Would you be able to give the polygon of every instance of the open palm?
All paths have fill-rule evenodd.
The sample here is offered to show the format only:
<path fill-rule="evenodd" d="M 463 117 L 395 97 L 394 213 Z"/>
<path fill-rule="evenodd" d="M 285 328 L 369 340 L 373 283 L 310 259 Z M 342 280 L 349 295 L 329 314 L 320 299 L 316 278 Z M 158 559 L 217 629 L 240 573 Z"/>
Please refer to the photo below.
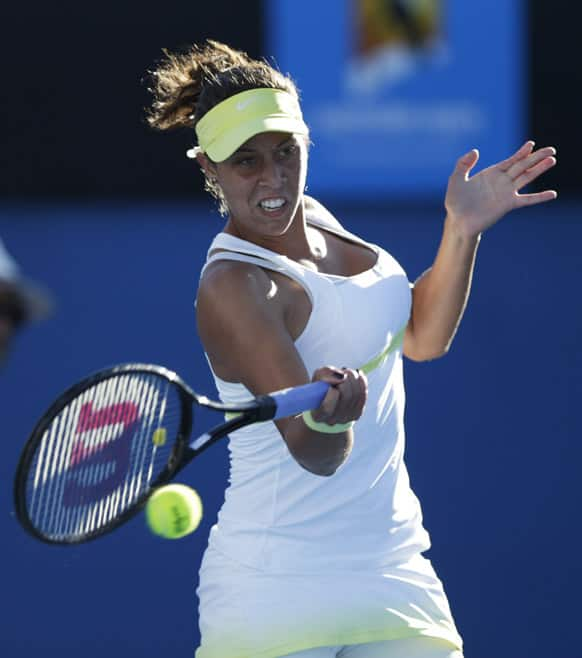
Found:
<path fill-rule="evenodd" d="M 460 158 L 449 180 L 445 202 L 447 213 L 461 225 L 466 235 L 476 236 L 494 224 L 512 209 L 549 201 L 557 197 L 557 193 L 552 190 L 529 194 L 519 194 L 519 190 L 536 179 L 546 171 L 556 164 L 555 151 L 554 147 L 546 147 L 534 151 L 534 141 L 528 141 L 514 154 L 509 158 L 485 169 L 470 178 L 470 173 L 479 158 L 479 152 L 474 149 Z"/>

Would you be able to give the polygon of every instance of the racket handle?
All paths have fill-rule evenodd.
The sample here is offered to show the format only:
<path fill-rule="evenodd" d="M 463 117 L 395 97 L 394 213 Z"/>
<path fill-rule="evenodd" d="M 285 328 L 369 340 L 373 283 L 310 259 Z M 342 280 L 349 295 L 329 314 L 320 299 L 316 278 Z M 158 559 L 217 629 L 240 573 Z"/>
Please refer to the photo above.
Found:
<path fill-rule="evenodd" d="M 317 408 L 323 400 L 328 390 L 330 385 L 321 381 L 317 381 L 312 383 L 271 393 L 269 397 L 273 399 L 276 405 L 276 411 L 273 417 L 275 419 L 282 418 L 298 414 L 304 411 Z"/>

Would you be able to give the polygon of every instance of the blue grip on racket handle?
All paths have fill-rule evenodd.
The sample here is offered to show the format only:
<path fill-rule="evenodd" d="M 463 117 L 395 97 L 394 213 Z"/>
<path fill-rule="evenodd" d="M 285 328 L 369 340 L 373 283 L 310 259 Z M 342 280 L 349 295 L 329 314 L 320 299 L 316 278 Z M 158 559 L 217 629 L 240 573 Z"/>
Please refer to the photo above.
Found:
<path fill-rule="evenodd" d="M 319 407 L 329 389 L 330 385 L 322 381 L 318 381 L 312 383 L 284 390 L 270 394 L 270 397 L 276 402 L 277 409 L 273 419 L 283 418 L 299 414 L 307 410 L 311 410 Z"/>

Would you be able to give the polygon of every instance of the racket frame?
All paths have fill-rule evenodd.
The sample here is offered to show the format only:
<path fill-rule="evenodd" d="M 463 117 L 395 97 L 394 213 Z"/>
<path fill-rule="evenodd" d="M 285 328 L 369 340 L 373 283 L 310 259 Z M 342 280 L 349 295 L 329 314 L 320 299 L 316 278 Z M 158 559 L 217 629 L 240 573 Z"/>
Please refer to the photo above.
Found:
<path fill-rule="evenodd" d="M 73 385 L 61 394 L 45 412 L 32 431 L 22 451 L 16 471 L 13 490 L 16 516 L 23 528 L 36 539 L 54 545 L 69 545 L 87 542 L 109 533 L 123 524 L 140 512 L 155 489 L 166 484 L 195 457 L 220 439 L 239 428 L 257 421 L 273 418 L 277 404 L 268 396 L 261 396 L 251 401 L 235 406 L 216 402 L 194 392 L 180 376 L 165 367 L 150 364 L 130 363 L 118 365 L 96 372 Z M 56 539 L 46 535 L 33 524 L 28 515 L 26 491 L 29 471 L 38 447 L 50 425 L 66 406 L 86 390 L 104 381 L 124 374 L 154 374 L 165 379 L 174 386 L 179 395 L 181 414 L 176 440 L 166 466 L 146 490 L 125 510 L 101 527 L 80 535 Z M 193 404 L 224 413 L 228 412 L 240 414 L 227 422 L 222 422 L 206 432 L 207 439 L 199 448 L 193 449 L 188 445 L 193 423 Z"/>

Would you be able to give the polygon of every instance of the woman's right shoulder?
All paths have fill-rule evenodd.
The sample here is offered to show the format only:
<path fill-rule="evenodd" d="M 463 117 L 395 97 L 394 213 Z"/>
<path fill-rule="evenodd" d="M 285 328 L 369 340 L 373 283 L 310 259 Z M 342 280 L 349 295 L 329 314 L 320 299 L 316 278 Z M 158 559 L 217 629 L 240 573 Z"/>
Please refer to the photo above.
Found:
<path fill-rule="evenodd" d="M 275 310 L 272 304 L 265 304 L 272 286 L 272 282 L 265 271 L 257 265 L 249 262 L 224 259 L 217 259 L 207 265 L 200 279 L 196 300 L 196 313 L 199 326 L 218 327 L 237 319 L 237 324 L 251 323 L 266 314 L 271 315 Z"/>
<path fill-rule="evenodd" d="M 215 299 L 223 300 L 242 295 L 246 298 L 255 295 L 260 298 L 271 285 L 269 278 L 262 268 L 253 263 L 225 258 L 221 258 L 211 261 L 204 269 L 198 286 L 198 299 L 209 296 Z"/>
<path fill-rule="evenodd" d="M 284 309 L 272 291 L 273 282 L 262 268 L 252 263 L 217 259 L 206 266 L 200 281 L 196 303 L 196 317 L 199 336 L 216 374 L 227 381 L 252 383 L 256 380 L 255 366 L 249 363 L 249 357 L 261 344 L 263 351 L 273 349 L 279 356 L 281 343 L 287 345 L 290 341 L 284 320 Z"/>

